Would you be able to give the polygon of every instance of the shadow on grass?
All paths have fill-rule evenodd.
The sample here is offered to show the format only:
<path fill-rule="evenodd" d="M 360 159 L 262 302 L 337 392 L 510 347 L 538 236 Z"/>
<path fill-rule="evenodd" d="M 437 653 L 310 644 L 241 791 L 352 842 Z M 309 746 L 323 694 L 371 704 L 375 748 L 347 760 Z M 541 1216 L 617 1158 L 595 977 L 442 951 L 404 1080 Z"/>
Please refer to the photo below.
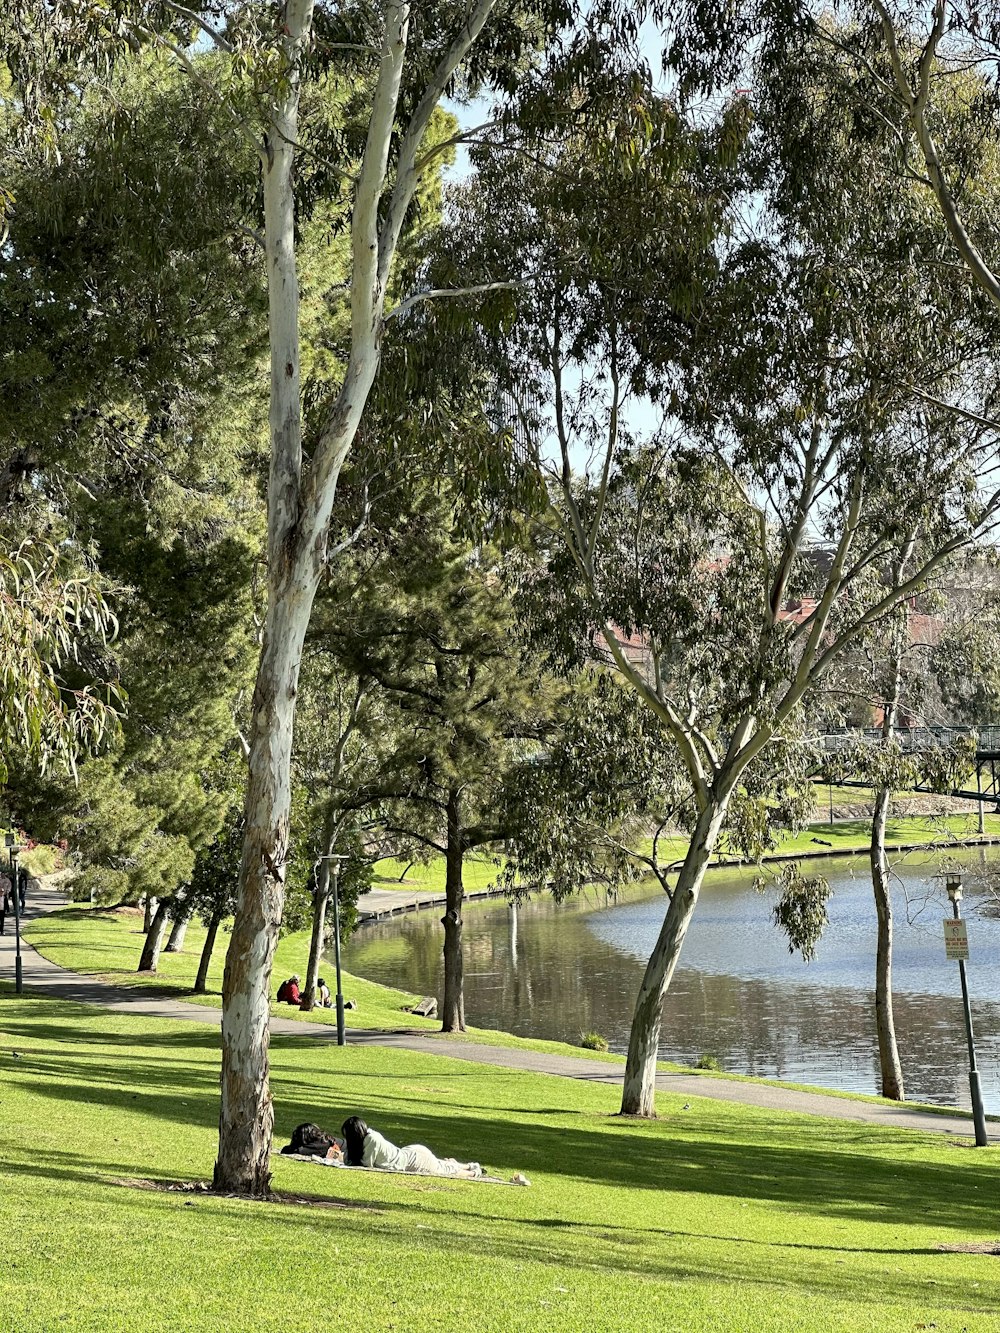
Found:
<path fill-rule="evenodd" d="M 964 1158 L 927 1161 L 880 1157 L 877 1144 L 908 1142 L 904 1137 L 860 1135 L 853 1142 L 836 1133 L 827 1141 L 821 1128 L 798 1124 L 739 1126 L 738 1121 L 706 1119 L 695 1130 L 688 1119 L 675 1137 L 662 1121 L 656 1126 L 608 1117 L 595 1126 L 535 1124 L 523 1116 L 514 1121 L 486 1114 L 482 1117 L 441 1113 L 407 1114 L 390 1093 L 382 1119 L 374 1105 L 368 1120 L 396 1143 L 425 1142 L 440 1154 L 478 1160 L 505 1171 L 557 1174 L 635 1191 L 661 1190 L 788 1205 L 804 1213 L 862 1221 L 929 1225 L 966 1231 L 996 1230 L 997 1158 L 977 1158 L 974 1176 Z"/>
<path fill-rule="evenodd" d="M 615 1187 L 636 1193 L 693 1194 L 774 1204 L 805 1214 L 868 1222 L 927 1225 L 977 1234 L 997 1229 L 995 1199 L 1000 1183 L 1000 1157 L 991 1152 L 959 1153 L 941 1145 L 924 1161 L 922 1141 L 901 1131 L 846 1127 L 782 1118 L 773 1122 L 729 1108 L 650 1123 L 597 1114 L 600 1104 L 568 1080 L 527 1080 L 519 1073 L 480 1065 L 377 1070 L 369 1057 L 360 1069 L 337 1065 L 335 1052 L 305 1037 L 283 1037 L 271 1080 L 276 1100 L 276 1140 L 283 1141 L 296 1123 L 309 1120 L 335 1130 L 347 1114 L 359 1113 L 396 1143 L 426 1142 L 437 1154 L 483 1161 L 488 1167 Z M 50 1101 L 136 1113 L 178 1125 L 212 1131 L 218 1116 L 218 1062 L 206 1053 L 218 1047 L 218 1031 L 191 1029 L 136 1033 L 86 1029 L 76 1006 L 52 1003 L 45 1022 L 0 1016 L 4 1037 L 27 1042 L 18 1061 L 0 1047 L 0 1070 L 16 1084 Z M 39 1040 L 84 1045 L 77 1052 L 33 1048 Z M 291 1067 L 288 1057 L 307 1050 L 316 1058 L 309 1068 Z M 185 1058 L 193 1050 L 206 1052 L 204 1060 Z M 461 1088 L 461 1105 L 450 1099 Z M 62 1012 L 76 1021 L 59 1023 Z"/>

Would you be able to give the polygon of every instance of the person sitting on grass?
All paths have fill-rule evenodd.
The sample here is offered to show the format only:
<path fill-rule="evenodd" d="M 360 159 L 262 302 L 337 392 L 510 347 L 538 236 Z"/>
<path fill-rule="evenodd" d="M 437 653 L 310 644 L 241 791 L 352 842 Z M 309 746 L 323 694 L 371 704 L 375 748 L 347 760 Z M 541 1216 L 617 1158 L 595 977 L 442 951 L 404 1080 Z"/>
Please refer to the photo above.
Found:
<path fill-rule="evenodd" d="M 293 974 L 290 978 L 280 984 L 276 996 L 276 1002 L 281 1003 L 287 1003 L 298 1007 L 301 1003 L 300 980 L 298 974 Z"/>
<path fill-rule="evenodd" d="M 325 1008 L 331 1008 L 333 1004 L 330 991 L 324 979 L 319 977 L 317 989 L 317 1006 Z"/>
<path fill-rule="evenodd" d="M 348 1165 L 361 1166 L 397 1172 L 476 1179 L 484 1175 L 481 1165 L 477 1162 L 461 1163 L 451 1158 L 440 1159 L 426 1146 L 419 1144 L 397 1147 L 376 1131 L 369 1129 L 365 1122 L 355 1115 L 343 1122 L 342 1132 L 345 1143 L 345 1158 Z"/>

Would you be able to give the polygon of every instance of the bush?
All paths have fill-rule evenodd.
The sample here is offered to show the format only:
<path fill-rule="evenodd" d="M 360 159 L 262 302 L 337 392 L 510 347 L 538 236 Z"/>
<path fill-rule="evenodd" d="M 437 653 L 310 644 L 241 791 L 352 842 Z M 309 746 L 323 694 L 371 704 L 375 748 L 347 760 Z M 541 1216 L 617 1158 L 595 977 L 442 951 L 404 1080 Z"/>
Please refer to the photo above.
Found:
<path fill-rule="evenodd" d="M 582 1048 L 603 1052 L 608 1051 L 609 1045 L 606 1039 L 600 1034 L 596 1032 L 583 1032 L 580 1037 L 580 1044 Z"/>
<path fill-rule="evenodd" d="M 704 1053 L 699 1058 L 695 1067 L 700 1070 L 721 1071 L 721 1064 L 716 1056 Z"/>

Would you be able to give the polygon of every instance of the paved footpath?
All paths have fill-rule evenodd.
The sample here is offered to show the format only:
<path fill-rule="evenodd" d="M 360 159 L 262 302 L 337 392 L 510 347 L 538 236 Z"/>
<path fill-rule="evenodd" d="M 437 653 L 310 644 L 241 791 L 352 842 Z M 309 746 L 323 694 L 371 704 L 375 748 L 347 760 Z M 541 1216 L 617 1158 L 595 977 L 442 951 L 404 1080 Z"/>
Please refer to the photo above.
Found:
<path fill-rule="evenodd" d="M 657 1077 L 657 1089 L 671 1094 L 736 1102 L 779 1112 L 809 1114 L 888 1127 L 973 1137 L 971 1116 L 925 1113 L 894 1104 L 869 1103 L 817 1093 L 793 1091 L 775 1086 L 703 1075 L 660 1072 Z M 611 1084 L 622 1081 L 622 1066 L 581 1057 L 484 1045 L 438 1034 L 348 1028 L 348 1044 L 398 1048 L 500 1067 Z M 23 980 L 27 992 L 69 1001 L 95 1005 L 114 1012 L 216 1025 L 220 1022 L 222 1010 L 114 986 L 90 976 L 68 972 L 37 953 L 22 941 Z M 271 1032 L 333 1043 L 337 1037 L 333 1026 L 274 1016 L 271 1020 Z M 27 921 L 65 904 L 65 894 L 33 882 L 23 919 Z M 10 914 L 5 935 L 0 936 L 0 978 L 14 978 L 14 922 Z M 989 1125 L 991 1143 L 1000 1142 L 1000 1127 Z"/>

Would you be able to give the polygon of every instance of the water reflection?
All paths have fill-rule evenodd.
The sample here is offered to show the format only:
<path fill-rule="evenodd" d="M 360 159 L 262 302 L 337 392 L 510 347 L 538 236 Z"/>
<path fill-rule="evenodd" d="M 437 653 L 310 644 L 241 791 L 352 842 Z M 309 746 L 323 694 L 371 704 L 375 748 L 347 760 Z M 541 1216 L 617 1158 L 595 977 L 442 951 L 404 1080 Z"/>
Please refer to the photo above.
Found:
<path fill-rule="evenodd" d="M 873 1016 L 875 916 L 865 860 L 845 858 L 824 863 L 833 888 L 829 927 L 811 965 L 793 956 L 770 922 L 770 902 L 754 891 L 750 873 L 715 874 L 705 887 L 665 1009 L 660 1051 L 664 1058 L 690 1063 L 709 1053 L 727 1070 L 865 1092 L 879 1090 Z M 469 905 L 466 917 L 466 1014 L 471 1024 L 576 1043 L 582 1031 L 600 1031 L 614 1050 L 625 1051 L 631 1015 L 642 972 L 666 908 L 663 893 L 652 887 L 611 904 L 596 892 L 559 906 L 543 895 L 514 910 L 499 900 Z M 897 1031 L 909 1098 L 945 1104 L 968 1106 L 967 1063 L 957 966 L 944 960 L 941 920 L 947 913 L 934 859 L 919 853 L 896 866 L 894 979 Z M 970 918 L 970 981 L 986 1109 L 1000 1114 L 1000 921 L 981 912 L 989 898 L 978 873 L 986 864 L 982 849 L 960 854 L 967 872 L 964 911 Z M 411 991 L 438 994 L 442 984 L 440 911 L 429 910 L 362 929 L 347 946 L 345 965 L 357 974 Z"/>

